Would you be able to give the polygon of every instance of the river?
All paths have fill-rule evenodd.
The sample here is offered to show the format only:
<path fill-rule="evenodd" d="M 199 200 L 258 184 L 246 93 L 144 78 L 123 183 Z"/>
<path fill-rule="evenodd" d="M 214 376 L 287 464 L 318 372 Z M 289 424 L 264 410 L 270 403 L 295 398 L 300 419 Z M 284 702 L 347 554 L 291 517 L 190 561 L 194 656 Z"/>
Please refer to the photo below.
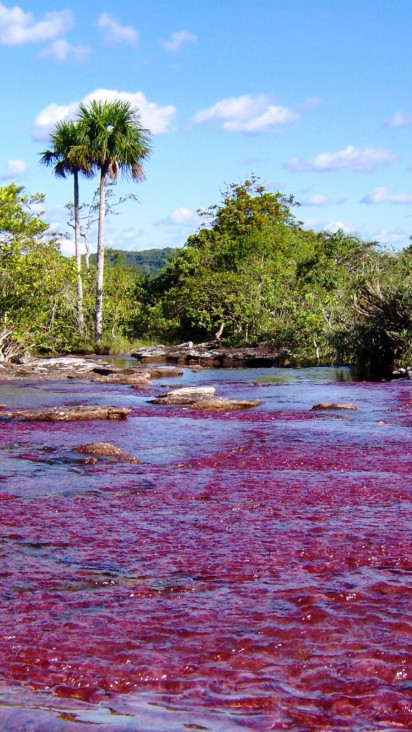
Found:
<path fill-rule="evenodd" d="M 126 386 L 94 384 L 86 381 L 0 383 L 0 402 L 11 408 L 79 404 L 106 404 L 133 407 L 125 422 L 24 423 L 0 421 L 0 727 L 3 732 L 107 732 L 119 730 L 157 732 L 262 730 L 386 732 L 412 729 L 412 559 L 411 536 L 412 464 L 412 381 L 377 383 L 352 381 L 348 369 L 273 369 L 206 370 L 163 381 L 147 393 Z M 150 404 L 150 396 L 180 385 L 214 385 L 218 396 L 264 400 L 261 406 L 242 412 L 197 412 L 184 407 Z M 142 461 L 137 465 L 104 460 L 86 465 L 72 448 L 91 441 L 109 441 Z M 356 402 L 358 410 L 314 412 L 310 409 L 316 402 Z"/>

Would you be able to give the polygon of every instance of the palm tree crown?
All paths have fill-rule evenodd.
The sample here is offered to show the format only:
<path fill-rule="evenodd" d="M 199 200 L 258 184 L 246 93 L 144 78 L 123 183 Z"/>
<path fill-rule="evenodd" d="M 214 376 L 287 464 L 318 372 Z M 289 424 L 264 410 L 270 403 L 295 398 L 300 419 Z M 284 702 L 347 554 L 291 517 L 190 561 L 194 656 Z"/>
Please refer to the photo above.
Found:
<path fill-rule="evenodd" d="M 117 100 L 113 102 L 92 100 L 88 105 L 80 104 L 78 121 L 80 145 L 87 149 L 94 166 L 98 168 L 102 174 L 116 180 L 119 172 L 137 182 L 144 179 L 142 161 L 150 155 L 150 138 L 148 130 L 144 129 L 141 124 L 138 112 L 126 101 Z M 77 148 L 76 152 L 80 153 L 81 149 Z"/>
<path fill-rule="evenodd" d="M 90 160 L 87 156 L 85 148 L 80 143 L 78 124 L 71 120 L 57 122 L 50 136 L 51 147 L 43 152 L 40 157 L 40 162 L 48 166 L 54 165 L 54 171 L 56 176 L 65 178 L 69 175 L 73 175 L 79 172 L 88 176 L 92 174 L 92 168 Z"/>

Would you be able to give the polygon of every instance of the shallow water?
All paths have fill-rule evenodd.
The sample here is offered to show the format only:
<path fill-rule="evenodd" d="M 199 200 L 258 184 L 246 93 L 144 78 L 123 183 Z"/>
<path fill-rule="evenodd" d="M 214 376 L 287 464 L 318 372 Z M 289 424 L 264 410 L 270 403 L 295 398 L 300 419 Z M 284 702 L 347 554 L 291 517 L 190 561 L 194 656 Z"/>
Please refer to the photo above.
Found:
<path fill-rule="evenodd" d="M 143 732 L 195 730 L 360 730 L 412 730 L 412 556 L 410 531 L 412 499 L 412 382 L 373 383 L 351 382 L 348 370 L 249 369 L 190 372 L 172 380 L 174 385 L 216 384 L 218 395 L 264 400 L 262 406 L 245 412 L 207 413 L 150 404 L 150 397 L 172 386 L 168 379 L 146 394 L 130 388 L 68 381 L 19 385 L 0 384 L 0 402 L 12 407 L 83 403 L 112 404 L 134 408 L 127 421 L 47 424 L 0 422 L 0 594 L 0 728 L 7 731 L 136 730 Z M 83 465 L 71 448 L 92 440 L 110 441 L 143 461 L 138 465 L 101 460 L 97 465 Z M 321 401 L 358 403 L 357 412 L 310 412 L 312 404 Z"/>

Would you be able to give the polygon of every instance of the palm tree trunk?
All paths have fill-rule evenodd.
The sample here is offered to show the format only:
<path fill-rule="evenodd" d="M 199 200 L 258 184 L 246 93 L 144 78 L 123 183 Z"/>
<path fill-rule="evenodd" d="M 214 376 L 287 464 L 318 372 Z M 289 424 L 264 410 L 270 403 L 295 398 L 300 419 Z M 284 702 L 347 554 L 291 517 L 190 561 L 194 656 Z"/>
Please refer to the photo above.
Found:
<path fill-rule="evenodd" d="M 77 328 L 79 335 L 83 334 L 84 327 L 83 308 L 83 290 L 81 272 L 80 234 L 80 222 L 79 199 L 79 189 L 78 174 L 76 170 L 74 173 L 74 208 L 75 254 L 76 262 L 77 284 Z"/>
<path fill-rule="evenodd" d="M 99 191 L 99 207 L 98 230 L 97 257 L 96 299 L 95 324 L 95 333 L 96 341 L 100 342 L 102 338 L 103 304 L 103 287 L 104 265 L 104 242 L 105 224 L 106 202 L 106 192 L 107 172 L 102 169 L 101 173 Z"/>

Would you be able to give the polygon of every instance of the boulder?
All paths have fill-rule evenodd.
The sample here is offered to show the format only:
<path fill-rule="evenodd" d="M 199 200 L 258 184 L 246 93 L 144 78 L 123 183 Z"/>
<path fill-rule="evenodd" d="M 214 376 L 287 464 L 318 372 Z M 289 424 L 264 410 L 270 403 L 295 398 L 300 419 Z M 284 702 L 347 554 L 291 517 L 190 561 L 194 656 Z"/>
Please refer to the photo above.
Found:
<path fill-rule="evenodd" d="M 110 458 L 112 458 L 119 462 L 134 463 L 139 463 L 140 461 L 136 458 L 122 451 L 121 449 L 110 443 L 100 442 L 95 442 L 82 445 L 73 449 L 74 453 Z M 87 461 L 93 463 L 97 461 L 93 459 L 91 460 Z"/>
<path fill-rule="evenodd" d="M 215 387 L 184 387 L 172 390 L 161 396 L 153 400 L 153 403 L 160 404 L 192 404 L 201 400 L 213 397 L 215 393 Z"/>
<path fill-rule="evenodd" d="M 182 376 L 184 372 L 183 369 L 174 367 L 162 368 L 156 367 L 158 368 L 149 367 L 147 369 L 150 379 L 164 379 L 173 378 L 177 376 Z"/>
<path fill-rule="evenodd" d="M 317 403 L 312 407 L 312 411 L 325 410 L 339 410 L 337 409 L 346 410 L 357 410 L 358 408 L 357 404 L 353 403 L 345 402 L 340 403 Z"/>
<path fill-rule="evenodd" d="M 181 387 L 183 388 L 175 389 L 156 399 L 152 400 L 153 403 L 160 404 L 185 405 L 190 405 L 192 409 L 203 410 L 211 410 L 230 411 L 240 409 L 245 409 L 257 406 L 261 404 L 262 400 L 239 400 L 215 397 L 215 387 Z"/>
<path fill-rule="evenodd" d="M 121 420 L 125 419 L 132 409 L 109 406 L 111 407 L 101 406 L 80 406 L 46 408 L 23 410 L 9 410 L 0 412 L 0 420 L 36 421 L 53 422 L 87 420 Z"/>
<path fill-rule="evenodd" d="M 126 374 L 123 372 L 119 374 L 114 373 L 110 375 L 95 376 L 92 380 L 93 382 L 110 384 L 129 385 L 137 385 L 150 386 L 153 384 L 151 383 L 149 373 L 145 372 L 137 373 L 132 373 Z"/>

